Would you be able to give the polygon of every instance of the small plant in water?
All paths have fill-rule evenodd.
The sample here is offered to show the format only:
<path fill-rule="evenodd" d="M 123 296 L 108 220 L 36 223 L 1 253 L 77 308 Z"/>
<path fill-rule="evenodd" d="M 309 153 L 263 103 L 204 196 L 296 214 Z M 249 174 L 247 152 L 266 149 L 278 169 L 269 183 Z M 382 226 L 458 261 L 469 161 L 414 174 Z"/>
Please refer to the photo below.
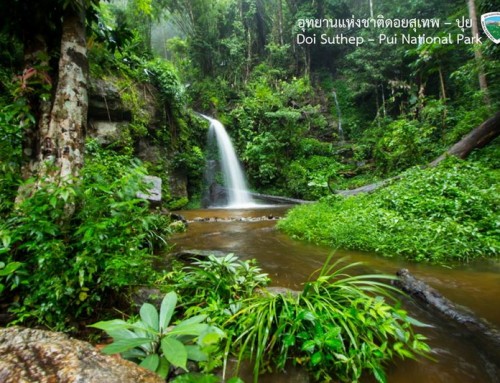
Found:
<path fill-rule="evenodd" d="M 430 350 L 423 335 L 414 333 L 412 325 L 426 326 L 409 316 L 397 305 L 389 305 L 386 300 L 395 301 L 392 293 L 395 289 L 383 281 L 395 278 L 383 275 L 369 275 L 349 276 L 344 271 L 358 264 L 341 266 L 339 261 L 332 264 L 328 260 L 316 280 L 308 281 L 300 294 L 266 294 L 249 298 L 241 302 L 241 309 L 229 318 L 223 326 L 228 333 L 233 335 L 231 348 L 238 351 L 238 363 L 250 359 L 254 364 L 254 382 L 260 373 L 268 369 L 283 370 L 289 362 L 304 366 L 317 381 L 327 381 L 358 382 L 364 371 L 370 371 L 379 382 L 387 382 L 383 366 L 394 357 L 414 358 L 418 355 L 426 355 Z"/>
<path fill-rule="evenodd" d="M 223 331 L 216 327 L 203 323 L 206 319 L 206 315 L 198 315 L 182 321 L 174 326 L 170 324 L 177 302 L 177 296 L 175 292 L 170 292 L 163 298 L 159 314 L 154 306 L 145 302 L 140 309 L 140 320 L 133 323 L 120 320 L 101 321 L 90 326 L 103 330 L 113 338 L 113 342 L 102 350 L 106 354 L 120 353 L 124 358 L 137 362 L 143 367 L 155 372 L 163 378 L 167 377 L 171 366 L 179 367 L 187 371 L 187 361 L 192 360 L 198 362 L 207 362 L 214 347 L 225 335 Z"/>

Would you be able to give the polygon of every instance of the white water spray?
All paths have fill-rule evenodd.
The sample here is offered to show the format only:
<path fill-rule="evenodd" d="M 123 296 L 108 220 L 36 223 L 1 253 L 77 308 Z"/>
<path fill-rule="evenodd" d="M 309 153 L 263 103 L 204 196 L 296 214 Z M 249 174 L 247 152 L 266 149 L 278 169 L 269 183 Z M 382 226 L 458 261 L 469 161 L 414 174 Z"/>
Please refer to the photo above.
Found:
<path fill-rule="evenodd" d="M 216 139 L 219 152 L 222 171 L 228 196 L 228 208 L 244 208 L 258 206 L 253 200 L 249 192 L 242 169 L 238 160 L 230 138 L 221 122 L 208 116 L 201 115 L 210 122 L 210 129 L 214 132 Z"/>

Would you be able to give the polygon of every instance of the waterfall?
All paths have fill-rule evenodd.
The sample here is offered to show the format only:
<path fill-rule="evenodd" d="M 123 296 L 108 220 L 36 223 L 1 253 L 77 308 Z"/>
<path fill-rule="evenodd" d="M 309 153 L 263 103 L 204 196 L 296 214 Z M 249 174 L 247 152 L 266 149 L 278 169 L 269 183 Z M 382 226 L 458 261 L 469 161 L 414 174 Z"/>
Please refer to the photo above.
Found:
<path fill-rule="evenodd" d="M 342 144 L 344 141 L 344 133 L 342 127 L 342 120 L 340 107 L 338 101 L 337 94 L 335 90 L 332 91 L 336 107 L 338 118 L 338 130 L 339 140 Z"/>
<path fill-rule="evenodd" d="M 208 116 L 201 115 L 210 122 L 210 133 L 214 133 L 218 148 L 221 168 L 227 192 L 228 208 L 239 208 L 252 207 L 257 205 L 253 200 L 249 193 L 243 171 L 237 157 L 230 138 L 221 122 Z"/>

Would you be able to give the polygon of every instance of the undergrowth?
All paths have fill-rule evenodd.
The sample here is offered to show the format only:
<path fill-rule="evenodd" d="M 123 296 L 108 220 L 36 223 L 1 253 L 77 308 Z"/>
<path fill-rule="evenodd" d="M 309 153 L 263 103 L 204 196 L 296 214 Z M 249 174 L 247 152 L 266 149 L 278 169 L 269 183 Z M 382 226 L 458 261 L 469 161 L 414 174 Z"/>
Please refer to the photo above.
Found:
<path fill-rule="evenodd" d="M 435 168 L 422 169 L 414 168 L 402 174 L 402 178 L 391 185 L 372 194 L 350 197 L 330 196 L 313 205 L 297 207 L 290 211 L 285 219 L 279 223 L 279 228 L 296 238 L 337 247 L 379 252 L 387 256 L 400 255 L 416 261 L 444 262 L 453 260 L 466 261 L 481 257 L 496 257 L 500 251 L 500 236 L 498 211 L 499 201 L 499 171 L 479 162 L 470 162 L 449 158 Z"/>

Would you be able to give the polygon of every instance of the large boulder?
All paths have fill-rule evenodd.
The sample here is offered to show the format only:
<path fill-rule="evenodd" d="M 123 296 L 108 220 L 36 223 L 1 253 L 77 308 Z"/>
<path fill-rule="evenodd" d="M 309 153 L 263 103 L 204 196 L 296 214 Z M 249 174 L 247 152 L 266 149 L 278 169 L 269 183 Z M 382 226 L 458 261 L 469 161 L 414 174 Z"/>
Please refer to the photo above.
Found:
<path fill-rule="evenodd" d="M 17 327 L 0 329 L 0 382 L 7 383 L 26 383 L 30 382 L 47 383 L 165 383 L 162 379 L 154 373 L 144 369 L 131 362 L 118 358 L 101 354 L 98 350 L 88 343 L 70 338 L 64 334 L 40 330 Z"/>

